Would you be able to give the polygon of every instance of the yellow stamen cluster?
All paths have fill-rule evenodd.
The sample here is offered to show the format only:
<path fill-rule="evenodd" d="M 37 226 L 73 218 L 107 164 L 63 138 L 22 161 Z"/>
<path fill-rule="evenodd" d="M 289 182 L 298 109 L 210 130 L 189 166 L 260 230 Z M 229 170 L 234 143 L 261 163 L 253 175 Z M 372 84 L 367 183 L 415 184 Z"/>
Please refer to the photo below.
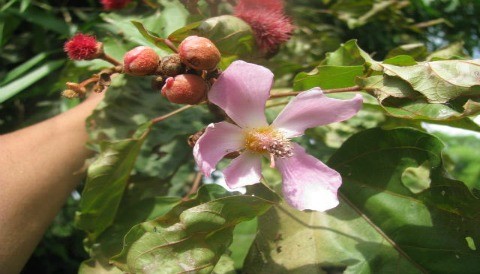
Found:
<path fill-rule="evenodd" d="M 245 148 L 252 152 L 261 153 L 267 153 L 276 157 L 283 158 L 292 156 L 292 146 L 289 140 L 282 135 L 279 131 L 272 127 L 268 126 L 269 127 L 264 127 L 252 129 L 245 131 Z"/>

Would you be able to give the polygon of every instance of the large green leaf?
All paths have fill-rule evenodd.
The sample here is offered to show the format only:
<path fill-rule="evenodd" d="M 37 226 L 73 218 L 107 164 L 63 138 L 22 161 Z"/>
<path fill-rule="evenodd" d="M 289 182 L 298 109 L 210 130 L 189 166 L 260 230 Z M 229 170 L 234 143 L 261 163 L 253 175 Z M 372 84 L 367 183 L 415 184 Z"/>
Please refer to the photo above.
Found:
<path fill-rule="evenodd" d="M 300 274 L 307 273 L 312 274 L 335 273 L 355 274 L 372 273 L 420 273 L 407 258 L 400 256 L 393 246 L 353 209 L 342 200 L 340 205 L 327 213 L 315 212 L 299 212 L 287 205 L 277 206 L 259 218 L 259 231 L 245 263 L 244 269 L 246 273 L 271 274 Z"/>
<path fill-rule="evenodd" d="M 150 131 L 151 123 L 146 123 L 140 127 L 132 138 L 118 141 L 104 142 L 100 143 L 100 154 L 95 161 L 90 166 L 88 171 L 86 184 L 82 194 L 78 212 L 76 218 L 76 224 L 80 229 L 85 230 L 88 234 L 89 239 L 93 240 L 108 227 L 113 223 L 117 211 L 125 190 L 127 183 L 141 147 Z"/>
<path fill-rule="evenodd" d="M 129 181 L 129 185 L 125 192 L 118 210 L 113 224 L 107 229 L 95 240 L 87 240 L 85 244 L 89 252 L 91 259 L 82 263 L 79 273 L 83 274 L 94 273 L 104 273 L 101 271 L 111 271 L 109 273 L 123 273 L 118 269 L 110 264 L 110 258 L 115 255 L 121 252 L 123 244 L 123 239 L 125 235 L 136 224 L 162 216 L 181 201 L 179 197 L 166 197 L 158 196 L 162 191 L 162 183 L 157 181 L 148 181 L 144 180 L 140 181 Z"/>
<path fill-rule="evenodd" d="M 480 224 L 480 200 L 474 198 L 464 183 L 447 178 L 443 167 L 441 154 L 444 145 L 434 136 L 411 129 L 401 129 L 389 130 L 373 129 L 358 134 L 347 141 L 329 161 L 329 165 L 341 173 L 345 181 L 340 191 L 353 207 L 364 214 L 403 254 L 427 271 L 438 273 L 473 273 L 480 267 L 480 252 L 471 248 L 468 244 L 468 238 L 476 242 L 480 241 L 480 233 L 477 228 Z"/>
<path fill-rule="evenodd" d="M 214 185 L 208 185 L 201 188 L 196 197 L 175 207 L 167 214 L 152 221 L 142 223 L 132 228 L 125 238 L 124 248 L 121 254 L 113 258 L 113 263 L 124 271 L 138 273 L 147 269 L 152 272 L 173 273 L 189 272 L 202 273 L 210 273 L 213 269 L 222 255 L 231 243 L 233 230 L 236 224 L 253 218 L 265 212 L 274 203 L 257 196 L 243 195 L 236 195 L 232 196 L 221 187 Z"/>
<path fill-rule="evenodd" d="M 424 62 L 409 66 L 399 66 L 383 63 L 382 65 L 384 74 L 390 76 L 397 77 L 403 80 L 410 85 L 417 92 L 421 93 L 429 103 L 445 103 L 459 97 L 478 96 L 480 93 L 480 82 L 479 78 L 480 72 L 480 61 L 476 60 L 448 60 L 446 61 L 440 61 Z"/>
<path fill-rule="evenodd" d="M 413 45 L 403 47 L 392 52 L 391 57 L 381 62 L 374 61 L 366 52 L 359 48 L 355 40 L 351 40 L 340 46 L 336 51 L 327 54 L 324 60 L 310 73 L 301 72 L 294 78 L 294 90 L 305 90 L 317 86 L 325 89 L 342 88 L 357 85 L 363 90 L 373 95 L 378 99 L 378 103 L 389 114 L 398 118 L 432 121 L 457 126 L 449 121 L 465 121 L 460 127 L 479 130 L 471 121 L 464 120 L 468 116 L 474 115 L 480 112 L 480 104 L 477 97 L 480 92 L 480 62 L 476 60 L 448 60 L 425 62 L 418 63 L 411 55 L 404 55 L 400 53 L 411 53 L 421 59 L 426 57 L 415 52 L 416 48 L 422 49 L 421 45 Z M 442 56 L 446 56 L 449 51 L 446 48 Z M 453 46 L 452 51 L 458 48 Z"/>
<path fill-rule="evenodd" d="M 343 271 L 349 273 L 475 273 L 480 266 L 480 252 L 476 248 L 480 239 L 480 200 L 475 199 L 463 183 L 448 178 L 443 169 L 441 152 L 444 146 L 436 137 L 413 129 L 384 130 L 376 128 L 359 133 L 350 138 L 333 156 L 327 164 L 340 172 L 344 180 L 340 193 L 340 206 L 326 213 L 310 212 L 298 212 L 282 206 L 276 208 L 260 218 L 259 227 L 260 231 L 246 263 L 248 273 L 322 273 L 330 271 Z"/>

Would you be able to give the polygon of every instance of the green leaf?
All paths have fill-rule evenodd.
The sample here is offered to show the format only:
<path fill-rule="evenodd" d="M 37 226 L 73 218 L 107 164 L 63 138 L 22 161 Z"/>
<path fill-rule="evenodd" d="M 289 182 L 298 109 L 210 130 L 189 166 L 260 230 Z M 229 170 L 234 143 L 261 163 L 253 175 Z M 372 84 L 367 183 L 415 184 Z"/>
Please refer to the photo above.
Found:
<path fill-rule="evenodd" d="M 21 0 L 20 11 L 22 14 L 31 4 L 31 0 Z"/>
<path fill-rule="evenodd" d="M 355 85 L 355 77 L 363 75 L 364 66 L 335 66 L 323 65 L 318 67 L 311 72 L 307 73 L 301 72 L 295 76 L 293 89 L 299 91 L 307 90 L 316 87 L 320 87 L 324 89 L 340 88 L 349 87 Z"/>
<path fill-rule="evenodd" d="M 162 56 L 170 54 L 171 50 L 165 48 L 154 42 L 151 41 L 153 36 L 165 37 L 164 29 L 160 27 L 159 21 L 163 20 L 163 14 L 159 12 L 153 12 L 155 13 L 146 14 L 142 17 L 131 15 L 124 15 L 113 13 L 101 14 L 102 19 L 110 24 L 103 25 L 106 30 L 122 35 L 127 40 L 131 42 L 135 45 L 142 45 L 151 47 L 157 49 L 157 52 Z M 137 24 L 142 24 L 143 28 L 149 32 L 152 37 L 147 36 L 145 37 L 137 28 Z M 132 21 L 137 22 L 135 26 Z"/>
<path fill-rule="evenodd" d="M 13 13 L 21 17 L 25 20 L 33 24 L 38 25 L 44 28 L 55 32 L 62 35 L 66 36 L 70 35 L 70 30 L 68 24 L 64 21 L 59 19 L 52 13 L 36 7 L 30 5 L 25 11 L 9 10 Z"/>
<path fill-rule="evenodd" d="M 442 156 L 443 144 L 435 137 L 426 133 L 406 128 L 387 130 L 377 128 L 358 133 L 345 142 L 327 164 L 341 173 L 343 182 L 340 192 L 340 206 L 325 213 L 317 212 L 299 212 L 285 206 L 277 206 L 259 218 L 259 232 L 245 264 L 247 273 L 323 273 L 327 272 L 364 273 L 474 273 L 480 265 L 480 253 L 470 247 L 480 242 L 480 233 L 477 228 L 480 224 L 480 200 L 475 199 L 463 183 L 450 179 L 443 169 Z M 423 184 L 420 191 L 411 192 L 411 186 L 404 185 L 405 175 L 413 169 L 426 169 L 428 164 L 430 175 L 420 174 L 421 178 L 432 180 L 429 185 Z"/>
<path fill-rule="evenodd" d="M 96 160 L 90 166 L 88 170 L 86 185 L 82 193 L 82 196 L 76 218 L 76 226 L 88 233 L 88 237 L 93 240 L 99 236 L 104 230 L 110 226 L 113 222 L 132 170 L 141 147 L 150 131 L 151 123 L 146 123 L 139 128 L 132 138 L 118 141 L 104 142 L 100 144 L 100 154 Z"/>
<path fill-rule="evenodd" d="M 466 55 L 463 42 L 458 42 L 449 45 L 438 50 L 428 55 L 427 59 L 428 61 L 441 60 L 457 59 L 461 59 L 468 56 Z"/>
<path fill-rule="evenodd" d="M 350 40 L 345 43 L 341 45 L 338 49 L 333 52 L 326 54 L 326 58 L 321 62 L 322 65 L 341 66 L 355 66 L 367 64 L 372 64 L 376 63 L 368 54 L 359 47 L 356 40 Z"/>
<path fill-rule="evenodd" d="M 79 273 L 83 274 L 90 273 L 98 273 L 93 270 L 99 271 L 102 270 L 116 273 L 121 271 L 110 264 L 110 258 L 115 255 L 121 252 L 123 245 L 123 239 L 125 235 L 136 224 L 162 216 L 180 202 L 180 197 L 166 197 L 156 196 L 158 191 L 162 184 L 158 180 L 150 181 L 144 181 L 139 182 L 134 180 L 129 182 L 129 186 L 125 193 L 116 215 L 115 220 L 112 225 L 101 234 L 98 238 L 93 241 L 89 239 L 86 240 L 86 246 L 90 253 L 91 259 L 84 262 L 81 267 Z"/>
<path fill-rule="evenodd" d="M 50 74 L 54 71 L 61 67 L 65 62 L 64 60 L 57 60 L 55 61 L 50 61 L 39 66 L 23 76 L 18 78 L 15 80 L 4 86 L 0 87 L 0 103 L 4 102 L 32 85 L 41 79 Z"/>
<path fill-rule="evenodd" d="M 79 267 L 78 272 L 80 274 L 123 274 L 124 272 L 114 266 L 106 264 L 101 264 L 100 262 L 93 259 L 89 259 L 89 260 L 82 262 Z"/>
<path fill-rule="evenodd" d="M 236 273 L 233 260 L 227 255 L 222 255 L 217 263 L 211 273 L 214 274 L 236 274 Z"/>
<path fill-rule="evenodd" d="M 1 51 L 2 53 L 4 49 L 3 46 L 11 39 L 15 31 L 20 25 L 22 20 L 18 17 L 14 15 L 9 14 L 6 12 L 2 14 L 0 11 L 0 47 L 2 47 Z M 7 3 L 5 6 L 8 5 Z"/>
<path fill-rule="evenodd" d="M 480 224 L 480 200 L 473 197 L 464 183 L 450 179 L 443 168 L 442 155 L 443 143 L 434 136 L 411 129 L 382 130 L 377 128 L 362 132 L 352 137 L 333 155 L 328 164 L 341 173 L 345 181 L 340 191 L 352 207 L 361 212 L 395 244 L 398 250 L 404 253 L 402 256 L 414 261 L 418 268 L 437 273 L 462 273 L 475 272 L 480 265 L 480 253 L 470 249 L 465 241 L 465 237 L 470 237 L 476 242 L 480 241 L 480 233 L 477 228 Z M 412 192 L 410 187 L 405 186 L 404 175 L 412 168 L 423 168 L 428 161 L 430 185 L 423 184 L 420 192 Z"/>
<path fill-rule="evenodd" d="M 121 254 L 113 258 L 113 263 L 118 267 L 127 272 L 139 272 L 148 269 L 154 272 L 174 273 L 188 271 L 195 271 L 195 273 L 210 273 L 214 268 L 220 258 L 231 243 L 233 230 L 238 223 L 254 218 L 268 210 L 273 202 L 254 196 L 239 195 L 231 196 L 218 185 L 208 185 L 201 188 L 196 197 L 191 200 L 182 203 L 175 207 L 167 214 L 154 220 L 140 224 L 132 228 L 125 238 L 124 248 Z"/>
<path fill-rule="evenodd" d="M 18 66 L 6 74 L 2 81 L 0 82 L 0 86 L 2 86 L 10 82 L 25 73 L 36 65 L 38 64 L 46 58 L 46 57 L 50 54 L 43 52 L 39 54 L 38 54 L 22 64 Z"/>
<path fill-rule="evenodd" d="M 252 220 L 240 223 L 235 228 L 233 234 L 233 239 L 232 243 L 228 249 L 232 252 L 230 256 L 234 263 L 234 268 L 238 269 L 242 269 L 243 265 L 244 265 L 244 261 L 253 242 L 255 238 L 257 231 L 257 219 L 252 219 Z"/>
<path fill-rule="evenodd" d="M 357 84 L 377 97 L 382 107 L 389 115 L 400 118 L 407 119 L 413 119 L 429 121 L 434 121 L 438 123 L 447 123 L 453 126 L 460 127 L 468 126 L 468 129 L 478 130 L 478 126 L 467 122 L 460 125 L 460 119 L 464 119 L 465 117 L 479 112 L 478 103 L 472 100 L 459 100 L 453 101 L 448 104 L 432 104 L 423 99 L 421 95 L 413 90 L 410 85 L 400 79 L 394 77 L 377 75 L 366 78 L 357 78 Z"/>
<path fill-rule="evenodd" d="M 364 78 L 359 77 L 356 82 L 363 89 L 369 91 L 375 95 L 381 104 L 386 98 L 402 98 L 415 99 L 422 98 L 422 95 L 414 90 L 408 83 L 396 77 L 392 77 L 387 75 L 377 75 Z"/>
<path fill-rule="evenodd" d="M 470 60 L 451 60 L 447 61 L 441 61 L 425 62 L 409 66 L 399 66 L 382 63 L 383 73 L 386 75 L 400 78 L 409 84 L 415 91 L 420 93 L 431 103 L 445 103 L 459 97 L 472 96 L 480 94 L 480 83 L 479 79 L 480 71 L 480 61 Z"/>
<path fill-rule="evenodd" d="M 142 23 L 137 21 L 132 21 L 132 23 L 137 29 L 145 39 L 152 43 L 159 48 L 168 52 L 168 51 L 172 51 L 165 43 L 165 39 L 159 37 L 150 33 L 148 30 L 146 30 Z"/>
<path fill-rule="evenodd" d="M 235 59 L 244 58 L 251 56 L 254 48 L 255 43 L 252 30 L 248 24 L 242 20 L 234 16 L 228 15 L 223 15 L 221 16 L 213 17 L 200 22 L 193 23 L 182 28 L 172 33 L 168 38 L 175 43 L 180 43 L 185 38 L 190 35 L 196 35 L 208 38 L 218 47 L 222 54 L 222 62 L 220 67 L 225 68 Z"/>
<path fill-rule="evenodd" d="M 364 74 L 365 68 L 377 63 L 365 52 L 358 47 L 356 40 L 351 40 L 341 45 L 336 51 L 329 53 L 327 53 L 325 59 L 312 71 L 308 73 L 300 72 L 302 73 L 297 74 L 294 80 L 294 90 L 307 90 L 314 87 L 320 87 L 324 89 L 349 87 L 355 85 L 355 78 Z"/>
<path fill-rule="evenodd" d="M 259 231 L 245 262 L 244 273 L 268 274 L 272 273 L 279 274 L 316 274 L 333 273 L 356 274 L 379 273 L 421 273 L 407 259 L 400 256 L 393 246 L 386 241 L 360 214 L 340 199 L 340 205 L 327 213 L 317 212 L 300 212 L 286 205 L 276 206 L 259 218 Z"/>
<path fill-rule="evenodd" d="M 182 27 L 187 23 L 188 13 L 180 2 L 181 1 L 172 1 L 162 0 L 161 3 L 163 7 L 161 11 L 157 10 L 152 11 L 138 15 L 111 13 L 107 13 L 101 14 L 102 18 L 109 24 L 104 26 L 108 30 L 121 34 L 123 34 L 124 38 L 138 45 L 143 45 L 152 47 L 158 49 L 158 53 L 162 56 L 167 55 L 171 53 L 171 49 L 167 47 L 162 43 L 158 42 L 175 30 Z"/>
<path fill-rule="evenodd" d="M 413 44 L 408 44 L 402 45 L 393 49 L 389 51 L 385 59 L 387 59 L 400 55 L 406 55 L 410 56 L 416 60 L 418 61 L 422 61 L 426 59 L 427 55 L 427 50 L 426 46 L 422 43 L 411 43 Z"/>

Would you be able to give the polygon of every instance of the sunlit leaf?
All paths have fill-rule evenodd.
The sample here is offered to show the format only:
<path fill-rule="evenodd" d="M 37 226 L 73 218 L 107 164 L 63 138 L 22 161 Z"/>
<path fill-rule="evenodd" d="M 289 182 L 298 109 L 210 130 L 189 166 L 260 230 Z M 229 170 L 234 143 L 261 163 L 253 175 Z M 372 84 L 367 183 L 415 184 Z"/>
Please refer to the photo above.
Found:
<path fill-rule="evenodd" d="M 125 271 L 132 272 L 151 271 L 155 272 L 160 270 L 166 273 L 193 271 L 197 273 L 210 273 L 213 269 L 222 255 L 231 243 L 233 230 L 238 223 L 251 219 L 265 212 L 273 203 L 256 196 L 236 195 L 232 196 L 220 187 L 215 185 L 207 185 L 200 189 L 197 196 L 190 200 L 182 203 L 175 207 L 167 214 L 154 220 L 140 224 L 132 228 L 125 238 L 124 251 L 113 259 L 115 265 Z"/>
<path fill-rule="evenodd" d="M 443 168 L 442 155 L 443 144 L 434 136 L 411 129 L 384 130 L 376 128 L 353 135 L 334 155 L 327 164 L 340 172 L 344 181 L 340 191 L 340 206 L 326 213 L 310 212 L 299 213 L 284 206 L 276 207 L 260 218 L 259 225 L 260 231 L 247 259 L 246 273 L 323 273 L 331 271 L 346 273 L 474 273 L 480 265 L 480 253 L 471 245 L 480 242 L 480 234 L 477 228 L 480 224 L 480 201 L 472 196 L 465 184 L 448 178 Z M 425 184 L 414 192 L 404 184 L 406 171 L 425 167 L 429 165 L 429 174 L 419 175 L 431 180 L 429 185 Z"/>
<path fill-rule="evenodd" d="M 146 123 L 139 128 L 133 137 L 128 139 L 110 142 L 106 141 L 100 144 L 100 153 L 95 162 L 90 165 L 88 172 L 86 185 L 82 193 L 82 197 L 79 210 L 76 217 L 76 226 L 89 234 L 88 237 L 93 240 L 101 234 L 104 230 L 110 226 L 113 222 L 132 170 L 141 147 L 150 131 L 151 123 Z"/>

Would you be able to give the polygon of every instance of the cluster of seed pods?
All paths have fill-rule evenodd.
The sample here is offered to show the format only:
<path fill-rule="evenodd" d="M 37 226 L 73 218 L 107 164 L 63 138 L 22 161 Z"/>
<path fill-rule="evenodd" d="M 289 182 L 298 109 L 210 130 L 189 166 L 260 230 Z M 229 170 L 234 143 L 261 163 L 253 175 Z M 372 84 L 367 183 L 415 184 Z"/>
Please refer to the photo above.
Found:
<path fill-rule="evenodd" d="M 197 104 L 205 100 L 212 79 L 218 75 L 218 71 L 217 66 L 221 58 L 221 54 L 214 44 L 207 38 L 196 36 L 189 36 L 180 43 L 177 53 L 161 57 L 152 48 L 144 46 L 140 46 L 131 50 L 124 55 L 123 66 L 123 72 L 127 74 L 137 76 L 153 75 L 157 76 L 152 81 L 152 89 L 160 90 L 162 95 L 168 100 L 173 103 L 182 104 Z"/>

